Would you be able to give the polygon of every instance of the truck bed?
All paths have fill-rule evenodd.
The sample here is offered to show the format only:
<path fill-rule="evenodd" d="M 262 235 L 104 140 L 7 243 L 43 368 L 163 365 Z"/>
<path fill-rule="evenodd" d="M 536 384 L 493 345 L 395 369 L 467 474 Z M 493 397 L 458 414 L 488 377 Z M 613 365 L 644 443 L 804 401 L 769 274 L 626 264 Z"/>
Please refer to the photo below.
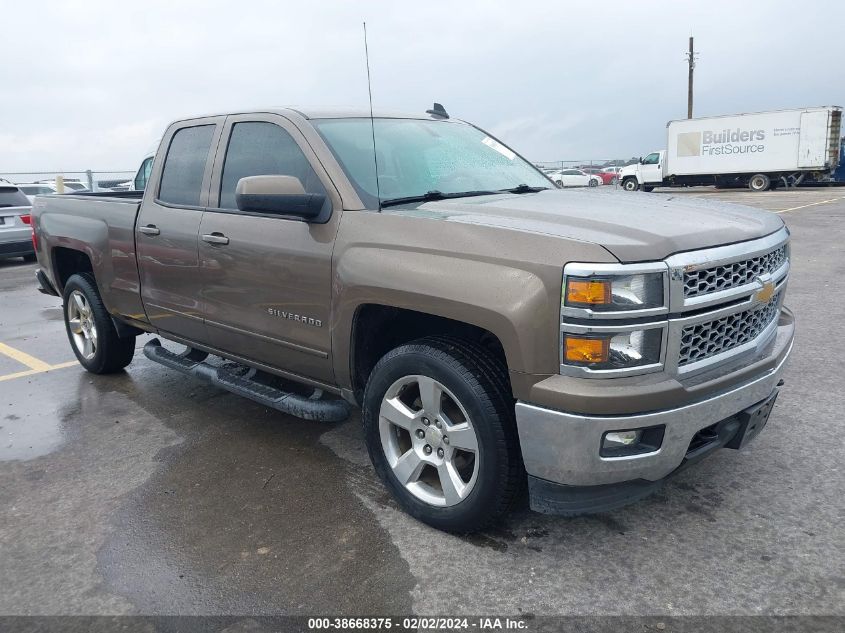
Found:
<path fill-rule="evenodd" d="M 109 309 L 114 314 L 140 316 L 143 320 L 144 310 L 141 302 L 134 230 L 143 191 L 68 194 L 59 196 L 37 196 L 33 204 L 33 221 L 38 237 L 39 260 L 44 263 L 52 259 L 51 266 L 44 268 L 50 282 L 61 292 L 65 281 L 62 274 L 62 249 L 82 252 L 87 256 L 101 292 L 109 296 Z"/>

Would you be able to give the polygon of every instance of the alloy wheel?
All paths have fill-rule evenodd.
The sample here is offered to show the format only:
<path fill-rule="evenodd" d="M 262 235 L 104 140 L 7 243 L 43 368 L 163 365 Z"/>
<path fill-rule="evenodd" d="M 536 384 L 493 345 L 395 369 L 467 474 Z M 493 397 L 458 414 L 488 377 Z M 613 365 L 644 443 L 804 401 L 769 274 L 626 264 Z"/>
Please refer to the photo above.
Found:
<path fill-rule="evenodd" d="M 395 477 L 414 497 L 433 506 L 444 507 L 456 505 L 469 495 L 477 481 L 479 469 L 479 444 L 473 424 L 462 404 L 443 384 L 428 376 L 410 375 L 399 379 L 390 386 L 384 395 L 379 413 L 379 431 L 382 448 Z"/>
<path fill-rule="evenodd" d="M 75 289 L 69 296 L 66 309 L 69 329 L 71 333 L 74 345 L 81 356 L 87 360 L 92 359 L 96 353 L 98 343 L 96 326 L 92 309 L 90 304 L 81 291 Z"/>

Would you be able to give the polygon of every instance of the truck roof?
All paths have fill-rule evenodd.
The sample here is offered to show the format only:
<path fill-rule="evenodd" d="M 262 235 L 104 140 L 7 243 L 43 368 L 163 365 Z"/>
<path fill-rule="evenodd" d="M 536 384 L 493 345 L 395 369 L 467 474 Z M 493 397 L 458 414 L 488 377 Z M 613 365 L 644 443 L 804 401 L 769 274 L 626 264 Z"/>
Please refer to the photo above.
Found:
<path fill-rule="evenodd" d="M 750 112 L 694 117 L 691 119 L 674 119 L 667 122 L 667 127 L 672 123 L 676 122 L 694 120 L 705 120 L 723 118 L 732 118 L 742 116 L 768 114 L 782 112 L 798 112 L 820 110 L 842 110 L 842 106 L 829 105 L 823 106 L 814 106 L 795 108 L 787 108 L 772 110 L 754 112 Z"/>
<path fill-rule="evenodd" d="M 371 115 L 368 109 L 345 107 L 271 107 L 267 108 L 258 108 L 212 113 L 178 119 L 178 121 L 183 121 L 214 116 L 223 116 L 264 113 L 273 113 L 285 115 L 293 114 L 308 119 L 341 118 L 369 118 Z M 441 117 L 433 116 L 424 112 L 416 113 L 382 110 L 376 110 L 371 114 L 376 118 L 416 119 L 425 120 L 445 120 Z"/>

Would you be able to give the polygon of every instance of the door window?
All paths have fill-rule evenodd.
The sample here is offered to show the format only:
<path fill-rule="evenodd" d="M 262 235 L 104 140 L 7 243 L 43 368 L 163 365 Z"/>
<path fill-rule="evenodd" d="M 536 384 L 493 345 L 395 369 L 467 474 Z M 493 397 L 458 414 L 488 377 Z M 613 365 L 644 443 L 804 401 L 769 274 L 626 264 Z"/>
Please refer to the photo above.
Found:
<path fill-rule="evenodd" d="M 282 175 L 293 176 L 299 179 L 307 193 L 327 193 L 308 160 L 291 136 L 278 125 L 268 122 L 241 122 L 233 125 L 225 158 L 221 182 L 219 207 L 225 209 L 236 209 L 235 193 L 238 181 L 243 177 L 262 175 Z"/>
<path fill-rule="evenodd" d="M 659 160 L 659 153 L 650 153 L 643 161 L 643 165 L 654 165 L 658 164 Z"/>
<path fill-rule="evenodd" d="M 179 129 L 171 140 L 164 166 L 158 198 L 163 202 L 183 206 L 200 206 L 203 178 L 215 126 L 210 124 Z"/>

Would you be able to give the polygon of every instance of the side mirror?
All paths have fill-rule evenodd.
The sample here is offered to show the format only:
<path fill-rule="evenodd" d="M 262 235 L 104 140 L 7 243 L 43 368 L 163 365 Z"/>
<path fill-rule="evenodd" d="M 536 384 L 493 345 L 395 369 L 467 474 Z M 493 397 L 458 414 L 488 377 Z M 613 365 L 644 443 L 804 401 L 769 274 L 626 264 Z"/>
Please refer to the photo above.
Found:
<path fill-rule="evenodd" d="M 643 157 L 641 157 L 643 156 L 639 157 L 638 162 L 639 164 L 643 164 Z"/>
<path fill-rule="evenodd" d="M 308 219 L 314 219 L 319 215 L 326 201 L 326 196 L 322 194 L 306 193 L 300 180 L 294 176 L 274 175 L 260 175 L 242 178 L 238 181 L 235 197 L 237 208 L 242 211 L 273 214 L 298 216 Z"/>

